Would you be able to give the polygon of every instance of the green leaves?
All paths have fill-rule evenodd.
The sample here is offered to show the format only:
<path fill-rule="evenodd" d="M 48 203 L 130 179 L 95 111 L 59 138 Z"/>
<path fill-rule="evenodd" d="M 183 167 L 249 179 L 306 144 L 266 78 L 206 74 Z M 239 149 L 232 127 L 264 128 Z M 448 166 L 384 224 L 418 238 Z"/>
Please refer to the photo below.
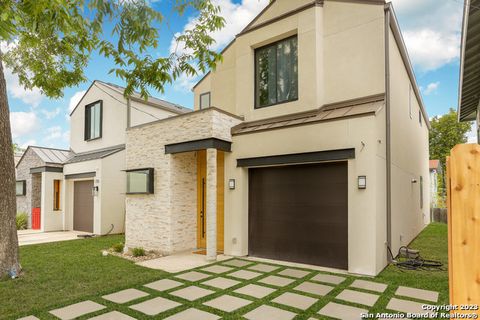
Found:
<path fill-rule="evenodd" d="M 6 41 L 12 44 L 10 49 L 0 57 L 11 70 L 18 75 L 20 82 L 26 88 L 38 87 L 46 96 L 57 98 L 62 96 L 64 88 L 77 85 L 87 80 L 84 71 L 94 50 L 115 62 L 116 67 L 110 71 L 126 82 L 126 97 L 137 90 L 147 99 L 149 87 L 163 92 L 166 84 L 171 83 L 184 73 L 190 76 L 205 72 L 214 67 L 221 59 L 221 55 L 210 49 L 214 42 L 211 34 L 224 26 L 225 22 L 220 16 L 220 9 L 209 0 L 175 0 L 174 11 L 181 15 L 189 8 L 198 14 L 192 28 L 175 37 L 180 50 L 164 57 L 153 57 L 149 52 L 158 47 L 162 26 L 168 24 L 163 15 L 151 7 L 147 0 L 91 0 L 86 3 L 82 0 L 2 0 L 0 4 L 0 41 Z M 106 20 L 114 23 L 112 34 L 105 35 L 103 29 Z"/>

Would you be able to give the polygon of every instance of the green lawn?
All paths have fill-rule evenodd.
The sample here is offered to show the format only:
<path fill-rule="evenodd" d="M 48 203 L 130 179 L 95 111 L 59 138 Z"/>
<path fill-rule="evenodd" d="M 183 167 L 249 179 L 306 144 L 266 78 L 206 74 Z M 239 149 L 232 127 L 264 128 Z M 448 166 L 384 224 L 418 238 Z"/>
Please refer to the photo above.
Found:
<path fill-rule="evenodd" d="M 162 277 L 165 272 L 144 268 L 124 259 L 111 256 L 105 257 L 101 256 L 101 250 L 109 247 L 115 243 L 123 241 L 123 236 L 109 236 L 100 238 L 68 241 L 20 247 L 21 263 L 24 273 L 22 277 L 13 281 L 0 282 L 0 319 L 7 319 L 32 314 L 48 316 L 46 309 L 51 310 L 52 306 L 68 304 L 92 295 L 98 295 L 148 282 Z"/>
<path fill-rule="evenodd" d="M 149 318 L 124 306 L 116 305 L 101 299 L 101 295 L 127 288 L 136 287 L 151 294 L 148 300 L 154 296 L 161 296 L 184 303 L 182 299 L 167 295 L 169 291 L 160 293 L 141 286 L 147 283 L 165 277 L 172 277 L 168 273 L 143 268 L 123 259 L 111 256 L 102 258 L 100 251 L 124 239 L 120 235 L 107 237 L 22 247 L 21 252 L 22 263 L 25 273 L 23 277 L 14 281 L 0 282 L 0 319 L 14 319 L 18 317 L 33 314 L 42 319 L 52 319 L 49 310 L 83 300 L 90 299 L 122 312 L 129 314 L 138 319 Z M 439 304 L 448 304 L 448 275 L 445 267 L 443 271 L 410 271 L 400 270 L 394 266 L 390 266 L 373 280 L 389 284 L 389 288 L 370 311 L 375 312 L 385 312 L 385 307 L 399 285 L 421 288 L 440 292 Z M 447 226 L 443 224 L 430 224 L 412 244 L 412 248 L 419 249 L 423 257 L 447 263 Z M 265 303 L 288 310 L 290 308 L 269 302 L 275 297 L 267 297 L 228 315 L 203 305 L 211 296 L 184 305 L 180 308 L 196 307 L 223 316 L 227 319 L 237 319 L 243 314 Z M 329 301 L 335 301 L 335 296 L 352 283 L 356 277 L 349 278 L 299 316 L 298 319 L 307 319 L 312 316 L 319 319 L 321 318 L 315 313 Z M 303 279 L 298 279 L 293 283 L 276 291 L 273 296 L 278 296 L 302 282 L 314 276 L 316 272 Z M 167 314 L 178 312 L 177 307 Z M 239 286 L 227 290 L 229 294 Z M 252 283 L 256 281 L 255 279 L 242 283 Z M 215 296 L 225 294 L 225 292 L 218 292 Z M 201 283 L 194 283 L 202 288 Z M 236 293 L 232 295 L 242 296 Z M 275 274 L 278 270 L 270 274 Z"/>

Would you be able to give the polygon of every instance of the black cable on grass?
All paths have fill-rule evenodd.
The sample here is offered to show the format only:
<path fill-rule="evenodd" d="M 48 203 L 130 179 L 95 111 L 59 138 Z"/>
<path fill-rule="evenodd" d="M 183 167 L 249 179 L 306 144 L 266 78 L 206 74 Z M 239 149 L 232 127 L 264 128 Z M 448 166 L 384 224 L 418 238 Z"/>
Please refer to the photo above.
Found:
<path fill-rule="evenodd" d="M 392 258 L 392 263 L 400 269 L 407 270 L 437 271 L 441 271 L 445 269 L 443 269 L 443 263 L 433 260 L 423 259 L 419 254 L 415 254 L 415 257 L 411 257 L 408 248 L 404 246 L 400 247 L 398 252 L 397 257 L 393 257 L 393 254 L 390 248 L 391 247 L 387 247 L 390 254 Z M 402 248 L 405 248 L 406 256 L 401 253 Z"/>

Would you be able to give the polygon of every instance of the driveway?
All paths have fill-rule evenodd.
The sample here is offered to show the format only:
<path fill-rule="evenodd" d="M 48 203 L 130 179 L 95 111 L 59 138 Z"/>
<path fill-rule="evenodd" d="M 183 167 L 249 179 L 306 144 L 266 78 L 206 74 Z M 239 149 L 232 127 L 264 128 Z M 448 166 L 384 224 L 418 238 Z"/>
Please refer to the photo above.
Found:
<path fill-rule="evenodd" d="M 17 231 L 19 243 L 20 246 L 26 245 L 46 243 L 62 241 L 79 239 L 77 235 L 85 235 L 90 233 L 75 231 L 69 231 L 47 232 L 42 232 L 38 230 L 33 230 L 30 229 L 26 230 L 21 230 Z"/>
<path fill-rule="evenodd" d="M 234 258 L 170 275 L 157 281 L 101 296 L 90 297 L 90 299 L 49 311 L 51 315 L 61 319 L 71 319 L 75 318 L 104 320 L 113 319 L 148 319 L 153 317 L 157 319 L 180 320 L 240 319 L 259 320 L 317 319 L 361 319 L 361 314 L 371 313 L 386 309 L 393 314 L 408 312 L 425 314 L 424 305 L 435 304 L 439 298 L 436 292 L 386 284 L 365 278 L 361 279 L 350 275 L 329 273 L 312 269 L 287 266 L 280 263 L 270 263 Z"/>

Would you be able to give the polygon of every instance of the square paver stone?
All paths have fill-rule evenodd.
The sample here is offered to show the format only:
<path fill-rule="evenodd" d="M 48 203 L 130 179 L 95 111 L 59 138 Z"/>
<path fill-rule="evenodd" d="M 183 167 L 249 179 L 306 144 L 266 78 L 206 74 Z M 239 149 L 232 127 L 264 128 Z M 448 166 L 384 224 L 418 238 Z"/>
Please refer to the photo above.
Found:
<path fill-rule="evenodd" d="M 221 289 L 226 289 L 234 286 L 242 282 L 238 281 L 221 277 L 217 277 L 219 278 L 215 278 L 201 283 L 204 285 L 207 285 L 213 287 Z"/>
<path fill-rule="evenodd" d="M 257 277 L 262 275 L 264 274 L 256 272 L 245 270 L 241 270 L 227 274 L 229 276 L 246 280 L 249 280 Z"/>
<path fill-rule="evenodd" d="M 311 273 L 311 272 L 296 269 L 292 269 L 288 268 L 278 273 L 279 275 L 292 277 L 297 278 L 302 278 Z"/>
<path fill-rule="evenodd" d="M 121 304 L 129 302 L 149 295 L 148 293 L 135 289 L 127 289 L 115 293 L 103 296 L 102 297 L 103 299 L 111 301 L 117 303 Z"/>
<path fill-rule="evenodd" d="M 295 280 L 283 277 L 278 276 L 274 276 L 272 275 L 260 280 L 259 281 L 259 282 L 275 286 L 279 287 L 283 287 L 286 286 L 295 281 Z"/>
<path fill-rule="evenodd" d="M 303 310 L 305 310 L 312 306 L 313 304 L 317 302 L 317 299 L 316 299 L 302 295 L 297 294 L 295 293 L 287 292 L 272 300 L 273 302 L 281 304 L 295 308 Z"/>
<path fill-rule="evenodd" d="M 254 297 L 260 299 L 265 297 L 276 291 L 275 289 L 270 288 L 254 284 L 250 284 L 246 286 L 245 286 L 234 291 L 236 293 L 242 294 Z"/>
<path fill-rule="evenodd" d="M 188 309 L 173 315 L 165 319 L 166 320 L 193 320 L 191 319 L 200 320 L 215 320 L 220 319 L 220 317 L 216 315 L 203 311 L 193 308 L 189 308 L 191 309 Z"/>
<path fill-rule="evenodd" d="M 152 299 L 130 306 L 131 309 L 141 312 L 148 315 L 153 316 L 181 305 L 180 303 L 160 297 Z"/>
<path fill-rule="evenodd" d="M 432 314 L 427 311 L 425 311 L 423 307 L 426 304 L 411 301 L 394 298 L 392 298 L 389 302 L 386 307 L 386 309 L 408 313 L 423 315 L 425 315 Z"/>
<path fill-rule="evenodd" d="M 267 319 L 284 320 L 289 320 L 293 319 L 296 315 L 295 313 L 266 305 L 263 305 L 249 312 L 243 316 L 247 319 L 252 320 L 263 320 Z"/>
<path fill-rule="evenodd" d="M 334 289 L 334 287 L 329 286 L 310 282 L 306 281 L 308 282 L 304 282 L 293 289 L 295 290 L 312 294 L 320 296 L 324 296 Z"/>
<path fill-rule="evenodd" d="M 192 301 L 196 300 L 211 294 L 215 293 L 215 291 L 210 290 L 201 288 L 194 286 L 189 286 L 189 287 L 171 292 L 170 293 L 170 294 L 187 300 Z"/>
<path fill-rule="evenodd" d="M 214 265 L 209 267 L 207 267 L 200 270 L 205 271 L 212 273 L 218 274 L 227 272 L 232 270 L 234 269 L 229 267 L 218 265 Z"/>
<path fill-rule="evenodd" d="M 245 306 L 252 303 L 252 301 L 236 297 L 229 295 L 224 295 L 219 297 L 205 303 L 203 304 L 226 312 L 230 312 L 236 310 Z"/>
<path fill-rule="evenodd" d="M 271 272 L 281 267 L 275 266 L 264 264 L 258 264 L 248 268 L 250 270 L 262 272 Z"/>
<path fill-rule="evenodd" d="M 243 260 L 233 259 L 228 261 L 222 262 L 222 264 L 235 267 L 243 267 L 252 264 L 253 262 Z"/>
<path fill-rule="evenodd" d="M 195 271 L 191 271 L 186 273 L 184 273 L 176 276 L 174 277 L 189 281 L 194 282 L 210 277 L 211 275 L 206 274 Z"/>
<path fill-rule="evenodd" d="M 16 320 L 40 320 L 40 319 L 34 316 L 25 316 L 27 317 L 23 317 Z"/>
<path fill-rule="evenodd" d="M 338 319 L 347 320 L 358 320 L 363 319 L 361 315 L 368 312 L 368 310 L 358 308 L 339 304 L 332 302 L 330 302 L 320 310 L 318 314 Z"/>
<path fill-rule="evenodd" d="M 426 290 L 400 286 L 395 293 L 395 295 L 408 297 L 426 301 L 437 302 L 438 300 L 438 296 L 439 296 L 438 292 Z"/>
<path fill-rule="evenodd" d="M 174 288 L 184 285 L 184 283 L 176 281 L 169 279 L 163 279 L 145 285 L 143 286 L 159 291 L 165 291 Z"/>
<path fill-rule="evenodd" d="M 373 306 L 379 298 L 380 297 L 379 295 L 361 292 L 347 289 L 346 289 L 336 296 L 336 299 L 344 300 L 344 301 L 356 303 L 368 306 Z"/>
<path fill-rule="evenodd" d="M 339 284 L 343 282 L 343 281 L 347 279 L 344 277 L 326 274 L 319 274 L 314 277 L 310 280 L 321 282 L 338 285 Z"/>
<path fill-rule="evenodd" d="M 50 311 L 50 313 L 59 318 L 63 320 L 75 319 L 75 318 L 104 309 L 107 307 L 92 301 L 88 300 L 86 301 L 80 302 L 72 305 L 57 309 Z"/>
<path fill-rule="evenodd" d="M 355 280 L 351 285 L 351 287 L 368 290 L 377 292 L 382 293 L 385 291 L 388 286 L 387 284 L 379 283 L 370 281 L 362 280 Z"/>
<path fill-rule="evenodd" d="M 90 318 L 89 320 L 134 320 L 136 319 L 130 316 L 129 316 L 117 311 L 112 311 L 101 315 Z"/>

